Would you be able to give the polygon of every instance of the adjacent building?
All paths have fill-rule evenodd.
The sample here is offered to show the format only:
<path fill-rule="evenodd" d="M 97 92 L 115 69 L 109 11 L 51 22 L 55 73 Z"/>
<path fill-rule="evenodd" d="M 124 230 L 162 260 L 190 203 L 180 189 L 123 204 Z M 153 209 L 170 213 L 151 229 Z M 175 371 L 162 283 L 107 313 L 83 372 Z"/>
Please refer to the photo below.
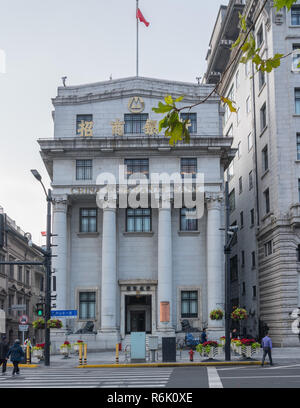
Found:
<path fill-rule="evenodd" d="M 227 72 L 219 88 L 220 93 L 235 101 L 238 109 L 237 115 L 225 108 L 223 131 L 224 137 L 233 138 L 233 148 L 238 150 L 227 171 L 230 189 L 231 224 L 240 226 L 236 242 L 232 249 L 231 261 L 232 285 L 232 304 L 243 306 L 249 311 L 249 318 L 241 327 L 243 334 L 260 335 L 264 326 L 268 326 L 274 342 L 277 346 L 299 345 L 298 336 L 292 330 L 293 319 L 290 314 L 300 306 L 300 237 L 299 233 L 300 189 L 300 135 L 300 81 L 298 64 L 300 60 L 300 53 L 296 50 L 300 48 L 300 1 L 289 10 L 285 9 L 278 12 L 272 7 L 274 2 L 269 1 L 255 25 L 253 32 L 262 57 L 267 59 L 277 53 L 284 54 L 295 52 L 281 61 L 281 66 L 268 74 L 257 72 L 252 64 L 240 64 L 238 59 Z M 231 50 L 231 46 L 238 36 L 238 13 L 244 13 L 249 25 L 255 20 L 263 2 L 258 0 L 239 1 L 231 0 L 228 5 L 221 7 L 211 39 L 207 60 L 207 70 L 204 83 L 211 84 L 217 83 L 228 64 L 236 54 L 237 49 Z"/>
<path fill-rule="evenodd" d="M 45 295 L 44 290 L 45 274 L 43 266 L 31 265 L 12 265 L 0 265 L 0 309 L 5 312 L 6 322 L 5 332 L 8 340 L 11 345 L 17 337 L 22 341 L 23 333 L 19 330 L 20 320 L 21 316 L 26 316 L 28 321 L 26 325 L 29 329 L 23 334 L 28 337 L 34 338 L 37 334 L 31 324 L 37 317 L 35 312 L 36 308 L 36 303 L 43 301 Z M 0 260 L 3 262 L 43 262 L 43 256 L 30 246 L 24 232 L 4 211 L 0 206 Z M 24 322 L 27 322 L 25 317 Z"/>
<path fill-rule="evenodd" d="M 223 175 L 232 158 L 231 138 L 222 136 L 222 110 L 219 97 L 211 97 L 208 102 L 182 112 L 180 118 L 190 120 L 191 140 L 189 144 L 180 143 L 172 148 L 163 133 L 158 131 L 158 122 L 162 117 L 151 110 L 169 94 L 174 98 L 184 95 L 184 99 L 177 105 L 181 107 L 196 103 L 211 92 L 213 86 L 137 77 L 75 86 L 59 87 L 57 96 L 53 100 L 54 138 L 38 140 L 43 160 L 51 179 L 54 200 L 53 215 L 54 248 L 53 266 L 56 277 L 56 310 L 77 309 L 77 319 L 64 321 L 74 332 L 89 321 L 93 322 L 99 348 L 112 348 L 116 342 L 132 332 L 143 331 L 149 334 L 172 335 L 182 331 L 181 321 L 187 320 L 190 326 L 200 329 L 208 327 L 209 336 L 217 338 L 224 333 L 224 321 L 211 321 L 208 316 L 211 310 L 224 307 L 224 186 Z M 204 214 L 198 219 L 189 219 L 189 207 L 174 208 L 173 189 L 171 193 L 171 206 L 167 208 L 148 206 L 143 208 L 121 207 L 120 186 L 135 173 L 142 174 L 145 179 L 150 181 L 153 174 L 179 175 L 180 183 L 183 175 L 195 180 L 197 174 L 204 174 L 203 202 Z M 116 208 L 100 208 L 97 197 L 104 183 L 98 181 L 104 174 L 117 180 Z M 158 190 L 156 197 L 161 198 L 162 191 Z"/>

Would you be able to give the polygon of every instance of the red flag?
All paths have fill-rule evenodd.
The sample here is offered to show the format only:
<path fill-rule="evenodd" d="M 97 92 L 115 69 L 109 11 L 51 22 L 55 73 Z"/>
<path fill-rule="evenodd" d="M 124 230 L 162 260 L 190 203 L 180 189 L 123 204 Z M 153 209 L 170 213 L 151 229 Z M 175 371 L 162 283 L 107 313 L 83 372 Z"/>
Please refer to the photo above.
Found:
<path fill-rule="evenodd" d="M 146 21 L 146 20 L 141 12 L 139 8 L 137 10 L 136 18 L 140 20 L 140 22 L 142 22 L 148 27 L 150 23 Z"/>
<path fill-rule="evenodd" d="M 41 234 L 42 236 L 46 236 L 46 234 L 47 236 L 46 231 L 42 231 Z"/>

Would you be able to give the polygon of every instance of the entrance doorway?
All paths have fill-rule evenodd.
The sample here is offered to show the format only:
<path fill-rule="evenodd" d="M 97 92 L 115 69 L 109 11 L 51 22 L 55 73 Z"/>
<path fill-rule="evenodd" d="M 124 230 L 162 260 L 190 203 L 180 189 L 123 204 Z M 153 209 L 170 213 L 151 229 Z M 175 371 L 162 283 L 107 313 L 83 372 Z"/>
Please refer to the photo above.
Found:
<path fill-rule="evenodd" d="M 132 332 L 142 332 L 151 333 L 151 328 L 152 324 L 151 321 L 152 317 L 151 306 L 151 295 L 125 295 L 125 333 L 129 334 Z"/>
<path fill-rule="evenodd" d="M 133 332 L 145 332 L 146 330 L 146 326 L 145 315 L 146 315 L 145 311 L 131 311 L 130 314 L 130 331 Z"/>

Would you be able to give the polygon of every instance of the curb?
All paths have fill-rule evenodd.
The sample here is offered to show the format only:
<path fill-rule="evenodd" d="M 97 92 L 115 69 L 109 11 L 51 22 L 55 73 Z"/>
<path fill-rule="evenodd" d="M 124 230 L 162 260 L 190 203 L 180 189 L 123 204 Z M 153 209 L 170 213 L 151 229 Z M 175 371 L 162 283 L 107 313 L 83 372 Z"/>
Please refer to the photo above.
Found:
<path fill-rule="evenodd" d="M 203 366 L 230 366 L 257 365 L 261 365 L 261 361 L 246 361 L 224 362 L 219 362 L 197 362 L 191 363 L 193 362 L 187 363 L 149 363 L 127 364 L 92 364 L 80 365 L 74 367 L 76 368 L 122 368 L 145 367 L 180 367 Z"/>
<path fill-rule="evenodd" d="M 19 367 L 22 368 L 36 368 L 40 366 L 36 364 L 35 364 L 19 364 Z M 7 367 L 13 367 L 13 364 L 9 363 L 8 362 Z"/>

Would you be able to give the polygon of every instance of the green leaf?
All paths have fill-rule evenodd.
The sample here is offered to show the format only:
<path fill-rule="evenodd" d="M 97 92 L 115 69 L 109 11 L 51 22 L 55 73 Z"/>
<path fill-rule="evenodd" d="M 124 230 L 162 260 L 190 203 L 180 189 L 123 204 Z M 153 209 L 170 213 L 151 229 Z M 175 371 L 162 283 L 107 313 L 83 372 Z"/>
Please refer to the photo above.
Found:
<path fill-rule="evenodd" d="M 174 102 L 172 96 L 168 95 L 164 98 L 167 105 L 173 105 Z"/>
<path fill-rule="evenodd" d="M 178 102 L 182 101 L 184 97 L 185 96 L 182 96 L 178 97 L 176 100 L 175 98 L 175 103 Z"/>
<path fill-rule="evenodd" d="M 236 114 L 237 110 L 233 105 L 234 102 L 232 101 L 228 98 L 222 97 L 221 95 L 221 99 L 223 103 L 227 104 L 231 112 L 235 112 Z"/>
<path fill-rule="evenodd" d="M 286 6 L 289 11 L 293 4 L 297 3 L 297 0 L 274 0 L 274 8 L 275 6 L 278 12 L 280 10 Z"/>
<path fill-rule="evenodd" d="M 174 107 L 169 105 L 165 105 L 161 102 L 158 103 L 158 108 L 152 108 L 152 110 L 156 113 L 166 113 L 171 111 Z"/>

